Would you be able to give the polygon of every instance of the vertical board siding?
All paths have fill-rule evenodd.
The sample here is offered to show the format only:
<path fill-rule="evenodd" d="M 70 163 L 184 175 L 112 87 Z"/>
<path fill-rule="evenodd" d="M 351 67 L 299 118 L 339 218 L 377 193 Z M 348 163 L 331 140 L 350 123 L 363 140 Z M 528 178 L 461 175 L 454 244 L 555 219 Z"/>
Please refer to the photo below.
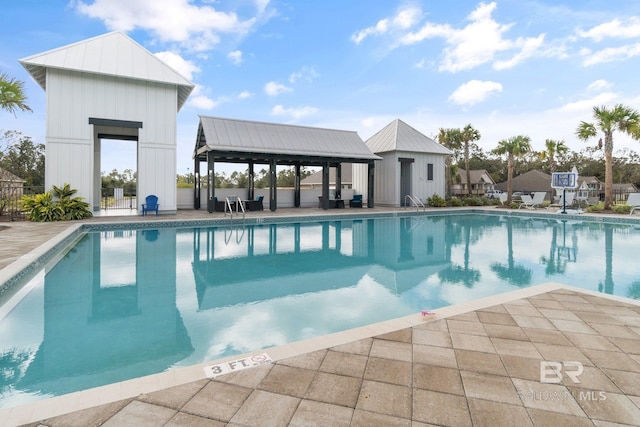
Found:
<path fill-rule="evenodd" d="M 88 122 L 89 117 L 142 122 L 144 127 L 138 130 L 138 183 L 141 193 L 137 203 L 141 204 L 145 194 L 155 193 L 161 200 L 161 210 L 176 211 L 175 177 L 176 173 L 176 144 L 177 86 L 94 74 L 52 69 L 47 70 L 47 114 L 46 137 L 47 145 L 46 168 L 46 186 L 61 185 L 66 181 L 78 190 L 78 196 L 83 197 L 94 206 L 99 205 L 99 200 L 94 200 L 94 129 Z"/>

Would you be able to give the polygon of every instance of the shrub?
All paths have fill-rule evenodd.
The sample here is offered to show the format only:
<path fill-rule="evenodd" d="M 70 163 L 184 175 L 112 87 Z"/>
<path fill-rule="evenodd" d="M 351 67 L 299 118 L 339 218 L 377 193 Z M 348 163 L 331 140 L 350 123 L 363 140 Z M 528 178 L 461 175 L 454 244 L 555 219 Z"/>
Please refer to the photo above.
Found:
<path fill-rule="evenodd" d="M 519 207 L 519 203 L 515 202 L 512 201 L 509 206 L 510 209 L 518 209 Z"/>
<path fill-rule="evenodd" d="M 64 213 L 59 205 L 53 201 L 52 193 L 47 192 L 46 193 L 33 195 L 27 195 L 23 196 L 23 208 L 28 212 L 27 216 L 29 220 L 37 222 L 47 222 L 60 220 Z"/>
<path fill-rule="evenodd" d="M 446 201 L 448 206 L 454 207 L 458 207 L 463 206 L 462 200 L 460 198 L 453 196 L 448 198 L 447 199 Z"/>
<path fill-rule="evenodd" d="M 436 194 L 435 193 L 432 197 L 427 199 L 429 206 L 436 207 L 446 207 L 447 203 L 445 199 Z"/>
<path fill-rule="evenodd" d="M 463 204 L 466 206 L 482 206 L 483 204 L 482 198 L 475 196 L 471 196 L 473 197 L 467 197 L 463 199 Z"/>
<path fill-rule="evenodd" d="M 623 214 L 627 214 L 631 212 L 632 206 L 624 204 L 619 204 L 621 205 L 614 205 L 613 204 L 612 209 L 614 213 Z"/>
<path fill-rule="evenodd" d="M 52 186 L 53 194 L 49 192 L 33 195 L 25 195 L 22 199 L 24 209 L 28 212 L 27 216 L 29 220 L 37 222 L 45 222 L 82 219 L 92 217 L 92 213 L 89 209 L 89 203 L 85 202 L 83 198 L 79 197 L 72 198 L 70 197 L 78 191 L 74 189 L 71 189 L 69 184 L 65 183 L 63 187 Z"/>
<path fill-rule="evenodd" d="M 605 210 L 605 206 L 604 202 L 599 202 L 598 204 L 589 206 L 586 208 L 587 212 L 598 212 L 603 211 Z"/>

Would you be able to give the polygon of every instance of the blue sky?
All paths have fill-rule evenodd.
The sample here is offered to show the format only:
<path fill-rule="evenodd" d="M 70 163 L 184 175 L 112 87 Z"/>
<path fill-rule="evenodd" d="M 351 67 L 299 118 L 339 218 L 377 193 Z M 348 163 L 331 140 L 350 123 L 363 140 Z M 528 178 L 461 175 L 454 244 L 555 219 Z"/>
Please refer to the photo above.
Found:
<path fill-rule="evenodd" d="M 178 115 L 178 174 L 193 170 L 191 155 L 195 141 L 199 114 L 203 115 L 354 130 L 365 140 L 397 117 L 432 138 L 440 127 L 462 127 L 470 123 L 483 134 L 479 144 L 485 151 L 494 148 L 499 140 L 520 134 L 531 136 L 533 149 L 542 150 L 545 138 L 562 139 L 575 151 L 590 145 L 575 139 L 574 132 L 581 120 L 591 121 L 593 106 L 621 103 L 640 109 L 640 2 L 623 0 L 561 1 L 500 0 L 493 2 L 464 1 L 278 0 L 23 0 L 4 5 L 0 28 L 0 70 L 24 81 L 32 113 L 0 114 L 0 129 L 21 131 L 38 142 L 45 142 L 45 93 L 18 63 L 19 59 L 115 30 L 123 31 L 198 86 Z M 122 154 L 115 144 L 104 155 L 102 169 L 134 167 L 132 149 Z M 640 151 L 640 143 L 616 135 L 615 150 L 629 148 Z"/>

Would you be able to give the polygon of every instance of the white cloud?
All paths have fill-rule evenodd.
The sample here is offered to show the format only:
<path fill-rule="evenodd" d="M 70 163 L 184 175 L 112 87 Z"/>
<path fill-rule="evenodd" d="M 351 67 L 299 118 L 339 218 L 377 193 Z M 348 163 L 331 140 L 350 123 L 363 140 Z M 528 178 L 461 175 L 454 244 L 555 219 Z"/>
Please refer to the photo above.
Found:
<path fill-rule="evenodd" d="M 196 108 L 204 110 L 213 110 L 220 103 L 206 96 L 202 95 L 196 95 L 189 98 L 188 104 Z"/>
<path fill-rule="evenodd" d="M 228 57 L 231 61 L 231 62 L 237 65 L 241 64 L 243 60 L 242 55 L 242 51 L 238 50 L 236 50 L 227 54 L 227 59 Z"/>
<path fill-rule="evenodd" d="M 448 99 L 456 104 L 469 106 L 485 100 L 489 96 L 494 93 L 498 93 L 502 92 L 502 86 L 500 83 L 489 81 L 472 80 L 458 87 L 450 96 Z"/>
<path fill-rule="evenodd" d="M 313 67 L 304 66 L 298 71 L 291 74 L 288 79 L 289 83 L 293 84 L 294 83 L 301 80 L 310 83 L 316 78 L 318 77 L 318 74 Z"/>
<path fill-rule="evenodd" d="M 601 90 L 610 88 L 612 86 L 611 83 L 603 79 L 600 79 L 595 81 L 590 84 L 589 85 L 587 89 L 590 91 L 601 91 Z"/>
<path fill-rule="evenodd" d="M 246 35 L 258 21 L 257 17 L 252 17 L 242 21 L 235 12 L 220 12 L 210 5 L 196 5 L 190 0 L 95 0 L 91 2 L 78 1 L 74 5 L 76 10 L 82 14 L 103 21 L 108 29 L 128 32 L 138 29 L 150 31 L 160 40 L 164 42 L 178 42 L 191 49 L 201 51 L 210 49 L 219 43 L 221 33 Z M 258 7 L 258 14 L 265 12 Z"/>
<path fill-rule="evenodd" d="M 585 58 L 582 64 L 585 66 L 589 66 L 604 63 L 626 60 L 633 57 L 640 56 L 640 43 L 628 45 L 618 47 L 606 48 L 598 51 L 592 52 L 588 50 L 582 50 L 581 53 Z"/>
<path fill-rule="evenodd" d="M 479 65 L 493 61 L 498 53 L 516 51 L 511 59 L 496 61 L 494 65 L 495 69 L 503 69 L 513 67 L 535 53 L 543 45 L 544 35 L 532 38 L 519 38 L 515 40 L 504 39 L 504 35 L 514 24 L 500 24 L 492 18 L 492 13 L 497 8 L 496 2 L 491 3 L 480 3 L 476 9 L 466 18 L 471 22 L 463 28 L 459 29 L 454 28 L 447 24 L 436 24 L 428 22 L 417 31 L 406 34 L 400 40 L 401 44 L 409 45 L 418 43 L 428 39 L 437 37 L 444 38 L 448 46 L 444 50 L 444 57 L 439 67 L 440 71 L 456 72 L 471 69 Z"/>
<path fill-rule="evenodd" d="M 155 53 L 155 56 L 164 62 L 188 80 L 191 81 L 193 78 L 193 74 L 199 72 L 200 68 L 190 61 L 184 59 L 178 54 L 174 52 L 166 51 Z"/>
<path fill-rule="evenodd" d="M 382 35 L 394 30 L 404 30 L 409 28 L 417 22 L 422 13 L 420 9 L 415 7 L 407 7 L 407 8 L 399 10 L 395 16 L 379 20 L 376 25 L 360 30 L 355 33 L 350 38 L 357 44 L 361 43 L 367 37 L 375 35 Z"/>
<path fill-rule="evenodd" d="M 266 83 L 264 89 L 265 93 L 270 96 L 277 96 L 283 93 L 292 91 L 292 89 L 280 83 L 273 81 L 269 81 L 271 82 Z"/>
<path fill-rule="evenodd" d="M 247 99 L 252 98 L 254 94 L 248 91 L 243 91 L 238 95 L 238 99 Z"/>
<path fill-rule="evenodd" d="M 188 99 L 187 104 L 196 108 L 206 110 L 210 110 L 218 106 L 220 102 L 210 98 L 205 94 L 206 88 L 200 85 L 196 85 L 189 98 Z"/>
<path fill-rule="evenodd" d="M 273 107 L 271 114 L 275 116 L 288 116 L 294 119 L 299 119 L 306 116 L 313 114 L 317 112 L 317 108 L 308 106 L 301 107 L 295 108 L 285 108 L 281 105 L 277 105 Z"/>
<path fill-rule="evenodd" d="M 581 38 L 590 38 L 595 41 L 599 42 L 606 38 L 633 38 L 640 37 L 640 18 L 634 16 L 629 18 L 624 22 L 617 18 L 594 27 L 586 31 L 578 29 L 576 32 Z"/>
<path fill-rule="evenodd" d="M 568 103 L 564 105 L 559 108 L 551 111 L 562 112 L 588 112 L 592 110 L 594 105 L 604 105 L 613 101 L 619 99 L 619 95 L 615 93 L 610 92 L 606 92 L 597 95 L 591 98 L 573 102 Z"/>
<path fill-rule="evenodd" d="M 518 38 L 514 44 L 521 50 L 509 60 L 507 60 L 494 62 L 493 68 L 497 70 L 512 68 L 537 52 L 544 42 L 545 35 L 543 34 L 535 38 L 528 38 L 526 39 Z"/>

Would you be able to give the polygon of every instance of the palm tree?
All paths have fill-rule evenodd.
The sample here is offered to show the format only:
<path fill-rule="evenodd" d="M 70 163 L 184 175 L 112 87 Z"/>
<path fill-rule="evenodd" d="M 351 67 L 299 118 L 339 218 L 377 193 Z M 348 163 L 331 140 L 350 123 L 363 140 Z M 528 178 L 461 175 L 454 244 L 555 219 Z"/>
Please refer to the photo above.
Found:
<path fill-rule="evenodd" d="M 463 157 L 465 165 L 466 175 L 466 184 L 467 192 L 470 196 L 472 194 L 470 170 L 469 164 L 470 152 L 470 143 L 479 140 L 481 136 L 480 132 L 474 128 L 470 123 L 462 129 L 456 128 L 440 128 L 438 136 L 438 140 L 441 144 L 455 152 L 461 149 L 463 150 Z"/>
<path fill-rule="evenodd" d="M 455 158 L 461 146 L 461 142 L 459 136 L 454 129 L 450 129 L 440 128 L 437 139 L 440 144 L 451 150 L 455 154 L 446 156 L 445 163 L 445 167 L 448 173 L 448 178 L 446 181 L 446 194 L 450 196 L 450 184 L 452 183 L 454 175 L 454 169 L 452 166 L 452 157 Z"/>
<path fill-rule="evenodd" d="M 507 180 L 507 203 L 510 204 L 512 199 L 512 183 L 514 163 L 514 159 L 522 156 L 531 151 L 530 139 L 528 136 L 519 135 L 505 140 L 498 141 L 498 145 L 492 152 L 493 154 L 500 155 L 507 155 L 507 165 L 508 169 Z"/>
<path fill-rule="evenodd" d="M 581 122 L 576 131 L 576 136 L 580 139 L 585 141 L 597 135 L 600 130 L 604 135 L 605 171 L 605 209 L 609 209 L 613 201 L 613 174 L 612 170 L 613 160 L 613 132 L 616 130 L 629 135 L 635 139 L 640 139 L 640 114 L 635 110 L 618 103 L 611 110 L 605 106 L 593 108 L 593 116 L 596 123 Z M 598 147 L 602 149 L 602 137 L 599 141 Z"/>
<path fill-rule="evenodd" d="M 563 140 L 558 141 L 550 139 L 546 139 L 545 144 L 545 150 L 539 153 L 540 160 L 548 160 L 549 164 L 550 173 L 556 172 L 557 165 L 556 162 L 556 158 L 559 156 L 565 155 L 569 149 L 565 144 Z"/>
<path fill-rule="evenodd" d="M 24 82 L 10 77 L 5 73 L 0 73 L 0 108 L 14 114 L 15 115 L 17 110 L 32 112 L 30 107 L 26 103 L 26 96 L 24 92 Z"/>
<path fill-rule="evenodd" d="M 479 131 L 473 128 L 471 124 L 467 124 L 463 129 L 458 131 L 460 134 L 460 139 L 462 143 L 464 151 L 463 153 L 464 157 L 465 165 L 467 186 L 468 194 L 471 195 L 472 194 L 471 181 L 469 161 L 469 155 L 470 143 L 473 141 L 477 141 L 482 137 Z"/>
<path fill-rule="evenodd" d="M 501 263 L 496 262 L 491 265 L 491 270 L 494 271 L 499 278 L 510 283 L 511 284 L 520 287 L 526 287 L 531 283 L 532 275 L 532 270 L 520 264 L 516 264 L 515 261 L 513 251 L 513 223 L 516 219 L 509 217 L 506 222 L 507 236 L 507 246 L 508 252 L 506 265 Z"/>

